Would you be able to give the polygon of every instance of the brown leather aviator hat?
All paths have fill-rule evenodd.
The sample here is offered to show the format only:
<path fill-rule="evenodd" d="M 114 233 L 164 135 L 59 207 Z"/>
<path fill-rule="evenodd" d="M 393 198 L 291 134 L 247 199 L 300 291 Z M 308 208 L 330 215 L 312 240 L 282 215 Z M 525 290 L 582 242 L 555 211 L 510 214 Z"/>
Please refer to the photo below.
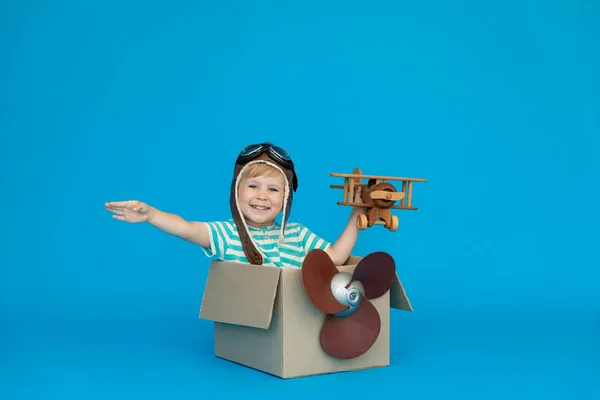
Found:
<path fill-rule="evenodd" d="M 265 163 L 281 171 L 286 181 L 284 197 L 283 213 L 281 226 L 280 241 L 284 238 L 285 227 L 290 214 L 293 196 L 293 192 L 297 190 L 298 182 L 293 163 L 288 153 L 283 149 L 268 142 L 249 145 L 241 151 L 236 161 L 235 165 L 230 194 L 230 206 L 233 218 L 237 228 L 245 255 L 250 263 L 256 265 L 262 265 L 263 261 L 263 256 L 252 239 L 245 218 L 242 214 L 238 201 L 238 189 L 243 173 L 248 166 L 257 163 Z"/>

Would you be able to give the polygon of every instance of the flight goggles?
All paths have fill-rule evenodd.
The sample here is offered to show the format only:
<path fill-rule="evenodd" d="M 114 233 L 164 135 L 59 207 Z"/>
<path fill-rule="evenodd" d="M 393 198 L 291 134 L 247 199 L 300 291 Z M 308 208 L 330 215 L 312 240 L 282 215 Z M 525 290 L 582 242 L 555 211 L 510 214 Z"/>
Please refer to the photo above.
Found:
<path fill-rule="evenodd" d="M 245 147 L 240 153 L 236 161 L 238 165 L 244 164 L 256 158 L 263 153 L 267 152 L 271 159 L 272 159 L 281 166 L 292 171 L 293 175 L 293 190 L 296 191 L 298 185 L 297 178 L 294 167 L 294 165 L 288 152 L 278 146 L 276 146 L 269 142 L 264 142 L 266 143 L 254 144 Z"/>

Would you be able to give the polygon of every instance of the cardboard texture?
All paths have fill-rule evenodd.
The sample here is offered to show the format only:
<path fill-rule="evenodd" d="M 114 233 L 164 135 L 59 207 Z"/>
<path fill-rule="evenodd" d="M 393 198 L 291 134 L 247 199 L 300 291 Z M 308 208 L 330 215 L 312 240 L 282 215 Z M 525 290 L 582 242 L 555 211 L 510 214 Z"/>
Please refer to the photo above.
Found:
<path fill-rule="evenodd" d="M 381 319 L 381 329 L 378 339 L 366 353 L 354 359 L 344 360 L 333 358 L 324 352 L 319 341 L 319 335 L 326 315 L 316 308 L 305 293 L 301 277 L 302 269 L 286 269 L 223 261 L 211 261 L 199 318 L 214 321 L 214 344 L 215 356 L 283 378 L 290 378 L 386 366 L 390 365 L 390 308 L 413 311 L 397 273 L 390 290 L 382 296 L 370 301 L 376 308 Z M 352 255 L 343 266 L 337 266 L 340 271 L 352 273 L 360 258 Z"/>

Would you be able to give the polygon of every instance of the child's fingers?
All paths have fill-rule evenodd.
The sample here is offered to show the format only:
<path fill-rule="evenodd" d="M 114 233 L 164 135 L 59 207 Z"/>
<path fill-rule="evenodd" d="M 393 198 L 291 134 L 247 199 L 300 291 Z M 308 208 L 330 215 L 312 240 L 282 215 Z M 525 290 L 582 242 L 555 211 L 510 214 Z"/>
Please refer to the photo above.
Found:
<path fill-rule="evenodd" d="M 123 208 L 121 207 L 111 207 L 107 206 L 106 209 L 108 211 L 117 213 L 121 213 L 123 210 Z"/>
<path fill-rule="evenodd" d="M 106 209 L 110 211 L 121 211 L 125 209 L 125 207 L 121 206 L 116 206 L 112 205 L 114 206 L 106 206 Z"/>
<path fill-rule="evenodd" d="M 117 202 L 106 202 L 105 204 L 110 207 L 124 207 L 126 206 L 128 202 L 126 201 L 121 201 Z"/>
<path fill-rule="evenodd" d="M 123 221 L 125 220 L 125 217 L 122 215 L 113 215 L 112 218 L 115 219 Z"/>
<path fill-rule="evenodd" d="M 148 205 L 142 202 L 139 202 L 135 204 L 132 209 L 137 212 L 141 214 L 145 214 L 148 213 L 149 209 Z"/>

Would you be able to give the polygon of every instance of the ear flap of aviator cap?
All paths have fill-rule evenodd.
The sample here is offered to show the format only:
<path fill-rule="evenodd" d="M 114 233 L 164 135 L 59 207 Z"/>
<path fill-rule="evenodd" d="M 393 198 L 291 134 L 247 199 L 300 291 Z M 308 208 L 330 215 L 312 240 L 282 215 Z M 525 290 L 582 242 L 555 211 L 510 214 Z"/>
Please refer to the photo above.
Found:
<path fill-rule="evenodd" d="M 230 191 L 230 207 L 233 219 L 236 225 L 244 253 L 249 262 L 254 265 L 263 265 L 263 258 L 262 256 L 254 244 L 245 225 L 243 218 L 239 210 L 236 196 L 237 178 L 244 166 L 236 165 Z"/>

